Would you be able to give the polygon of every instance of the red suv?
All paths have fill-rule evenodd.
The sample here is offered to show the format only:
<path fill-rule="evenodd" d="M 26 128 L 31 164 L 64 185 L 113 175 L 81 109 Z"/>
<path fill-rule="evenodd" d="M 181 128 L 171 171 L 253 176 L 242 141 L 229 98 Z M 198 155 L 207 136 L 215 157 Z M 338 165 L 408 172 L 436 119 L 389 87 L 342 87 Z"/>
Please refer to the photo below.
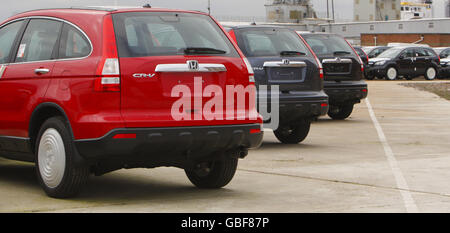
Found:
<path fill-rule="evenodd" d="M 229 183 L 234 176 L 239 158 L 244 158 L 250 149 L 259 147 L 263 138 L 262 120 L 254 106 L 249 104 L 239 105 L 236 100 L 226 103 L 227 110 L 235 110 L 232 116 L 216 111 L 208 114 L 204 109 L 211 99 L 228 100 L 223 94 L 205 94 L 207 87 L 224 88 L 231 86 L 254 87 L 253 74 L 240 50 L 220 25 L 205 13 L 150 8 L 145 7 L 132 9 L 90 8 L 39 10 L 19 14 L 2 23 L 0 27 L 0 156 L 17 160 L 35 162 L 40 183 L 49 196 L 60 198 L 73 196 L 78 192 L 91 173 L 99 175 L 123 168 L 151 168 L 163 166 L 172 166 L 184 169 L 193 184 L 201 188 L 220 188 Z M 180 119 L 174 119 L 174 112 L 185 116 Z M 182 108 L 175 104 L 184 100 Z"/>

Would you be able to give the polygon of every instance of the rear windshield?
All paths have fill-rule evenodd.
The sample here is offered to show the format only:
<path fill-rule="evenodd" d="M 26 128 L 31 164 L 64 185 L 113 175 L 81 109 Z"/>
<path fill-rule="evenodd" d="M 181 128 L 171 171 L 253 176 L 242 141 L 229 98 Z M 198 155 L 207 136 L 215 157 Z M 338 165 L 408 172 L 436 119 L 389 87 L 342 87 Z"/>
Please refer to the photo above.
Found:
<path fill-rule="evenodd" d="M 336 35 L 316 34 L 308 34 L 303 36 L 304 38 L 311 47 L 314 52 L 319 55 L 347 55 L 354 54 L 352 47 L 341 37 Z"/>
<path fill-rule="evenodd" d="M 225 34 L 215 22 L 208 16 L 199 14 L 185 13 L 153 12 L 137 12 L 135 13 L 124 13 L 114 14 L 113 17 L 120 57 L 170 56 L 171 55 L 203 55 L 226 56 L 239 57 L 237 52 Z"/>
<path fill-rule="evenodd" d="M 277 56 L 275 57 L 284 56 L 307 56 L 311 55 L 309 50 L 300 38 L 295 32 L 288 29 L 272 28 L 245 28 L 245 29 L 236 29 L 236 37 L 240 48 L 247 57 L 270 57 Z"/>

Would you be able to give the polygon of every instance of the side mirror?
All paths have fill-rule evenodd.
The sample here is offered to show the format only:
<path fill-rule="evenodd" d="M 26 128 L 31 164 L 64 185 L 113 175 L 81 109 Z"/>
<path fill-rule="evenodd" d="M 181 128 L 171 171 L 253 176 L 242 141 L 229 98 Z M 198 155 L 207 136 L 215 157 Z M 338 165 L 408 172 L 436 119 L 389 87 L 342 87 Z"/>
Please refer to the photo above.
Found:
<path fill-rule="evenodd" d="M 400 55 L 399 58 L 400 59 L 402 60 L 406 58 L 405 57 L 404 55 Z"/>

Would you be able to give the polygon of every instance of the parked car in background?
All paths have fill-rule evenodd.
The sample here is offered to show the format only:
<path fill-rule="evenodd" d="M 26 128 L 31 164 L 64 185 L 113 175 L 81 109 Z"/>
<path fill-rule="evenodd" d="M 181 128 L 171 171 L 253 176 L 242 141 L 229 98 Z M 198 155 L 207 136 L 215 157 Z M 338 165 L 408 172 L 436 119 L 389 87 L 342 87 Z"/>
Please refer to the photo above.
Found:
<path fill-rule="evenodd" d="M 420 76 L 424 76 L 428 80 L 434 80 L 438 75 L 440 65 L 439 56 L 435 53 L 433 49 L 426 47 L 413 47 L 398 47 L 392 48 L 384 52 L 375 58 L 369 60 L 369 66 L 366 72 L 371 75 L 389 80 L 395 80 L 403 76 L 407 81 Z"/>
<path fill-rule="evenodd" d="M 270 97 L 274 84 L 279 90 L 279 102 L 280 124 L 278 129 L 274 129 L 275 136 L 283 143 L 290 144 L 295 144 L 304 140 L 307 136 L 310 130 L 311 120 L 318 117 L 326 114 L 328 110 L 328 98 L 323 89 L 323 75 L 320 62 L 310 49 L 295 31 L 286 28 L 269 26 L 240 26 L 236 27 L 229 27 L 228 31 L 231 36 L 237 43 L 249 61 L 255 73 L 255 82 L 260 92 L 259 85 L 268 85 L 267 93 Z M 270 104 L 261 99 L 259 99 L 260 105 Z M 271 108 L 266 106 L 265 109 Z"/>
<path fill-rule="evenodd" d="M 450 55 L 450 48 L 448 47 L 440 47 L 438 48 L 433 48 L 436 53 L 438 54 L 441 59 L 448 58 Z"/>
<path fill-rule="evenodd" d="M 354 105 L 358 103 L 368 95 L 368 88 L 366 83 L 363 79 L 364 66 L 362 60 L 350 44 L 342 37 L 336 34 L 318 33 L 304 33 L 298 32 L 306 41 L 320 60 L 323 66 L 324 74 L 324 87 L 325 91 L 329 97 L 330 108 L 328 114 L 331 118 L 340 120 L 348 118 L 353 111 Z"/>
<path fill-rule="evenodd" d="M 444 79 L 450 78 L 450 58 L 444 58 L 440 60 L 441 69 L 439 71 L 439 78 Z"/>
<path fill-rule="evenodd" d="M 387 46 L 369 46 L 367 47 L 363 47 L 362 49 L 368 56 L 370 60 L 370 58 L 374 58 L 376 57 L 385 51 L 393 47 Z"/>
<path fill-rule="evenodd" d="M 14 16 L 0 25 L 0 156 L 8 158 L 36 163 L 38 181 L 49 196 L 59 198 L 70 197 L 78 193 L 91 173 L 99 175 L 123 168 L 151 168 L 165 166 L 172 166 L 184 169 L 191 182 L 199 188 L 219 188 L 228 184 L 235 174 L 239 158 L 244 158 L 249 150 L 260 146 L 263 137 L 261 117 L 249 118 L 247 114 L 258 116 L 257 109 L 246 104 L 237 109 L 235 102 L 231 103 L 238 117 L 227 118 L 219 115 L 219 119 L 207 120 L 211 116 L 201 110 L 202 106 L 185 106 L 179 113 L 188 116 L 181 120 L 175 120 L 172 109 L 178 97 L 172 93 L 176 85 L 204 103 L 211 97 L 201 95 L 202 89 L 196 90 L 194 77 L 200 77 L 200 86 L 214 85 L 224 88 L 228 85 L 253 86 L 253 74 L 247 65 L 242 54 L 218 23 L 207 14 L 198 12 L 143 8 L 116 9 L 111 8 L 33 10 Z M 191 116 L 200 113 L 200 118 Z"/>
<path fill-rule="evenodd" d="M 370 59 L 375 58 L 382 53 L 387 50 L 391 48 L 392 47 L 386 46 L 373 46 L 369 47 L 364 47 L 362 48 L 364 51 L 368 56 L 368 61 L 370 61 Z M 368 67 L 368 62 L 365 67 L 365 73 L 364 71 L 365 77 L 366 79 L 371 80 L 375 79 L 375 77 L 372 73 L 368 72 L 367 73 Z"/>
<path fill-rule="evenodd" d="M 369 64 L 368 63 L 369 58 L 368 54 L 364 51 L 362 47 L 358 46 L 354 46 L 354 48 L 357 53 L 360 57 L 364 64 L 365 65 Z"/>

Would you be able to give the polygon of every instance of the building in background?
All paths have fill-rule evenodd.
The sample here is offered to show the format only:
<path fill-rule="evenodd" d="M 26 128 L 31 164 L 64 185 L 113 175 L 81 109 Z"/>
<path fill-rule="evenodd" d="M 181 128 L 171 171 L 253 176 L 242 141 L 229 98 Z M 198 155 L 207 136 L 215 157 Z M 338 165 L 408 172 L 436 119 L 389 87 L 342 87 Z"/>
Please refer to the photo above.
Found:
<path fill-rule="evenodd" d="M 402 1 L 401 4 L 401 19 L 403 20 L 416 19 L 429 18 L 433 18 L 433 1 L 429 0 L 411 0 L 407 1 Z"/>
<path fill-rule="evenodd" d="M 445 7 L 445 17 L 450 17 L 450 0 L 447 0 Z"/>
<path fill-rule="evenodd" d="M 289 23 L 298 23 L 302 22 L 305 18 L 316 18 L 316 15 L 310 2 L 310 0 L 267 0 L 265 5 L 266 9 L 266 22 Z"/>
<path fill-rule="evenodd" d="M 401 0 L 354 0 L 354 21 L 358 22 L 377 21 L 399 20 L 401 16 L 400 7 Z"/>

